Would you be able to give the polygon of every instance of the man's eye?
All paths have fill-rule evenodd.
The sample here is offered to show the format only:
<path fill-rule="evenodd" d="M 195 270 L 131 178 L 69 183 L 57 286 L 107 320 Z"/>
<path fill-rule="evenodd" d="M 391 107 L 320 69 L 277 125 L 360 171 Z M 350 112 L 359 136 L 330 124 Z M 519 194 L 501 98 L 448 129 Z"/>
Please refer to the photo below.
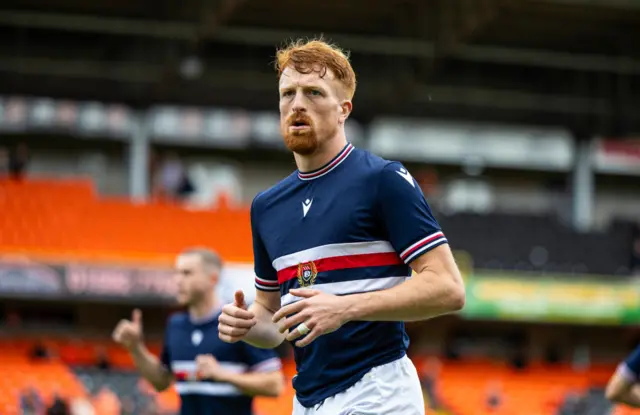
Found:
<path fill-rule="evenodd" d="M 310 91 L 311 95 L 317 96 L 321 96 L 322 95 L 320 91 L 318 90 L 312 90 Z"/>

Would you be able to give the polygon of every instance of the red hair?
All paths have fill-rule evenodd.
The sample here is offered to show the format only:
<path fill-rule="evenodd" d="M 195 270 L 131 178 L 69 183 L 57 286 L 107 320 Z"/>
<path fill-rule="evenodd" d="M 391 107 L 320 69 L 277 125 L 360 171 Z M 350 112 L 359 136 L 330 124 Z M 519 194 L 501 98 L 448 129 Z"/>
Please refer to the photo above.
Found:
<path fill-rule="evenodd" d="M 344 87 L 347 93 L 348 98 L 352 99 L 354 95 L 356 87 L 356 75 L 349 61 L 349 54 L 335 45 L 330 44 L 321 39 L 311 40 L 307 41 L 300 39 L 292 42 L 284 48 L 277 50 L 275 66 L 279 79 L 286 67 L 291 67 L 298 72 L 306 74 L 314 72 L 318 72 L 321 78 L 325 76 L 328 70 L 331 70 L 335 77 Z"/>

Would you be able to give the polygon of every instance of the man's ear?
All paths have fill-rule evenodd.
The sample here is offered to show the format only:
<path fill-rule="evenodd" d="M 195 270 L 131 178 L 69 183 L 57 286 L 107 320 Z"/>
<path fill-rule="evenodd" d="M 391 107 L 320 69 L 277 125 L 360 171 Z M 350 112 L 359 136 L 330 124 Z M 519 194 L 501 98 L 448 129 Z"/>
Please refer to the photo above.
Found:
<path fill-rule="evenodd" d="M 212 283 L 212 284 L 216 285 L 219 283 L 220 279 L 220 271 L 221 270 L 215 269 L 211 271 L 209 276 Z"/>
<path fill-rule="evenodd" d="M 340 122 L 345 123 L 350 114 L 351 114 L 353 106 L 352 102 L 349 100 L 344 100 L 340 105 L 341 112 L 340 115 Z"/>

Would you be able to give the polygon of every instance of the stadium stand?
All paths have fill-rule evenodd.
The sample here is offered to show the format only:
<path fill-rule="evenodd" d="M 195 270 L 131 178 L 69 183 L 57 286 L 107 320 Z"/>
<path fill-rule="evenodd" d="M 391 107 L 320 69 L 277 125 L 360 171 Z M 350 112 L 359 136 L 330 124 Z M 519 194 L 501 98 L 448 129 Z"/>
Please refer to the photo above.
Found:
<path fill-rule="evenodd" d="M 24 338 L 0 339 L 1 350 L 0 363 L 6 375 L 0 382 L 0 414 L 18 413 L 18 403 L 21 392 L 34 387 L 45 403 L 50 403 L 55 393 L 70 401 L 80 398 L 88 399 L 92 402 L 97 415 L 113 415 L 113 406 L 117 407 L 119 414 L 121 406 L 130 405 L 136 409 L 134 413 L 143 413 L 152 404 L 162 413 L 171 414 L 177 412 L 179 403 L 178 396 L 172 388 L 160 394 L 156 392 L 135 373 L 131 359 L 119 348 L 113 346 L 109 340 L 98 340 L 57 337 L 50 337 L 43 343 L 51 356 L 35 362 L 30 356 L 31 351 L 38 342 L 32 338 Z M 257 398 L 255 409 L 258 415 L 271 415 L 286 414 L 291 412 L 293 393 L 289 380 L 295 373 L 295 367 L 288 360 L 284 369 L 289 382 L 285 393 L 277 398 Z M 97 352 L 105 348 L 110 366 L 106 368 L 96 367 Z M 103 397 L 113 392 L 117 398 L 115 402 Z M 149 348 L 158 355 L 160 346 L 156 343 Z"/>
<path fill-rule="evenodd" d="M 101 199 L 96 195 L 90 181 L 74 180 L 37 179 L 16 182 L 0 179 L 0 208 L 5 212 L 0 218 L 0 225 L 3 229 L 0 239 L 0 249 L 6 252 L 26 252 L 40 256 L 52 256 L 58 259 L 71 258 L 99 261 L 111 260 L 165 262 L 186 245 L 211 244 L 221 251 L 222 255 L 230 261 L 251 261 L 252 254 L 246 242 L 250 240 L 250 231 L 247 208 L 235 210 L 225 209 L 223 205 L 218 211 L 191 212 L 174 205 L 160 204 L 136 205 L 126 198 Z M 158 228 L 157 223 L 171 223 L 168 229 Z"/>
<path fill-rule="evenodd" d="M 0 388 L 3 392 L 0 396 L 0 413 L 18 413 L 19 396 L 22 391 L 31 388 L 36 388 L 45 401 L 50 401 L 56 393 L 66 399 L 73 399 L 84 395 L 85 391 L 82 385 L 67 365 L 62 362 L 49 360 L 41 361 L 34 361 L 30 358 L 29 353 L 31 344 L 27 342 L 13 341 L 9 344 L 2 342 L 2 351 L 0 358 L 3 373 Z"/>
<path fill-rule="evenodd" d="M 584 394 L 592 383 L 604 383 L 610 374 L 611 366 L 595 367 L 588 373 L 579 373 L 568 367 L 546 367 L 541 364 L 535 364 L 523 371 L 515 371 L 511 368 L 486 361 L 474 361 L 470 360 L 461 363 L 445 364 L 441 378 L 443 399 L 454 413 L 474 414 L 487 409 L 487 390 L 494 384 L 501 385 L 502 393 L 506 397 L 499 413 L 517 413 L 520 408 L 526 408 L 529 414 L 544 414 L 555 413 L 561 410 L 564 396 L 571 392 Z"/>
<path fill-rule="evenodd" d="M 74 373 L 81 381 L 89 395 L 97 395 L 105 389 L 116 394 L 121 402 L 130 401 L 137 408 L 144 408 L 149 406 L 151 401 L 153 401 L 153 397 L 147 395 L 144 390 L 140 387 L 140 378 L 135 372 L 109 371 L 105 371 L 98 368 L 75 368 Z M 174 406 L 171 408 L 162 408 L 176 411 L 178 407 Z"/>
<path fill-rule="evenodd" d="M 0 224 L 5 230 L 0 237 L 0 249 L 7 251 L 36 253 L 40 255 L 69 256 L 89 260 L 166 261 L 183 246 L 200 243 L 215 246 L 231 261 L 251 261 L 252 254 L 249 249 L 250 231 L 246 207 L 229 209 L 224 204 L 213 210 L 192 212 L 171 204 L 162 203 L 136 204 L 125 198 L 102 198 L 98 196 L 90 180 L 31 179 L 27 181 L 0 180 L 0 207 L 5 213 L 0 220 Z M 455 248 L 469 252 L 477 268 L 574 274 L 629 275 L 628 265 L 634 230 L 632 222 L 617 222 L 605 232 L 581 233 L 572 230 L 548 216 L 537 216 L 459 213 L 455 215 L 441 217 L 440 222 L 455 243 Z M 545 251 L 543 261 L 536 263 L 531 256 L 536 249 Z M 508 235 L 486 244 L 486 235 Z M 159 229 L 156 223 L 172 223 L 165 229 Z"/>
<path fill-rule="evenodd" d="M 524 271 L 543 271 L 551 273 L 572 274 L 629 275 L 629 265 L 630 248 L 634 229 L 632 221 L 616 221 L 604 231 L 576 232 L 550 215 L 482 214 L 459 213 L 455 215 L 438 217 L 443 227 L 456 243 L 456 249 L 461 249 L 470 253 L 474 261 L 474 266 L 485 269 L 502 269 Z M 486 235 L 500 235 L 504 237 L 492 238 L 491 243 L 486 243 Z M 542 251 L 542 258 L 538 261 L 534 258 L 536 251 Z"/>
<path fill-rule="evenodd" d="M 89 180 L 32 179 L 19 182 L 0 180 L 0 208 L 6 213 L 1 219 L 0 249 L 4 251 L 23 252 L 39 257 L 60 259 L 71 258 L 89 261 L 115 261 L 166 262 L 179 247 L 197 242 L 215 244 L 224 237 L 227 243 L 219 247 L 226 256 L 242 260 L 251 255 L 246 249 L 249 233 L 246 210 L 235 211 L 222 208 L 215 211 L 193 213 L 176 206 L 160 204 L 135 205 L 125 199 L 104 199 L 97 196 Z M 2 381 L 11 393 L 3 395 L 2 407 L 7 411 L 15 410 L 16 397 L 22 388 L 35 385 L 46 399 L 51 399 L 52 393 L 63 391 L 65 398 L 94 397 L 94 406 L 101 405 L 97 396 L 106 387 L 117 395 L 119 401 L 139 407 L 147 406 L 155 401 L 162 410 L 169 412 L 177 409 L 177 396 L 172 390 L 157 396 L 140 387 L 138 376 L 133 373 L 130 358 L 120 349 L 100 342 L 48 339 L 45 345 L 61 359 L 34 364 L 27 357 L 32 342 L 14 340 L 2 343 L 2 364 L 13 374 Z M 516 413 L 517 408 L 527 407 L 532 415 L 562 412 L 564 397 L 572 392 L 584 395 L 585 406 L 602 410 L 608 405 L 600 392 L 588 393 L 594 383 L 602 384 L 612 370 L 612 366 L 595 367 L 587 374 L 563 366 L 551 368 L 535 364 L 522 371 L 515 371 L 506 365 L 483 360 L 468 360 L 445 363 L 440 376 L 440 399 L 448 410 L 456 414 L 477 414 L 487 400 L 487 385 L 500 384 L 506 397 L 500 413 Z M 526 229 L 545 229 L 549 227 L 549 219 L 530 218 L 530 222 L 521 217 L 501 225 L 498 217 L 487 220 L 461 216 L 459 222 L 450 220 L 454 233 L 466 230 L 467 237 L 458 239 L 468 241 L 468 235 L 484 235 L 490 228 L 518 226 L 516 234 L 527 234 L 536 243 L 552 242 L 555 230 L 530 233 Z M 278 399 L 257 399 L 256 410 L 263 415 L 287 414 L 293 392 L 289 386 L 286 393 Z M 95 368 L 96 351 L 101 347 L 106 348 L 113 369 L 107 372 Z M 517 240 L 507 240 L 501 247 L 511 246 L 510 254 L 521 252 L 524 256 L 531 240 L 519 245 Z M 155 225 L 159 222 L 173 224 L 159 234 Z M 295 370 L 289 362 L 287 366 L 288 376 L 292 376 Z M 581 245 L 590 254 L 588 240 Z M 563 237 L 570 241 L 571 233 L 565 232 Z M 483 246 L 479 237 L 476 247 Z M 611 241 L 620 239 L 611 234 Z"/>
<path fill-rule="evenodd" d="M 22 181 L 0 180 L 0 209 L 5 213 L 0 218 L 0 250 L 6 252 L 27 253 L 33 257 L 58 261 L 71 260 L 126 263 L 166 263 L 181 246 L 193 244 L 210 244 L 217 247 L 226 257 L 241 261 L 251 259 L 246 208 L 232 210 L 223 206 L 214 211 L 192 212 L 175 205 L 161 203 L 135 204 L 126 199 L 99 197 L 89 180 L 36 179 Z M 110 407 L 107 400 L 100 398 L 106 387 L 118 396 L 118 404 L 148 407 L 152 401 L 165 413 L 175 412 L 178 402 L 176 392 L 170 391 L 157 395 L 140 387 L 138 376 L 133 373 L 129 357 L 118 348 L 89 341 L 69 341 L 48 339 L 47 347 L 56 351 L 60 359 L 34 364 L 27 357 L 29 343 L 14 341 L 3 343 L 2 364 L 13 374 L 2 381 L 11 393 L 3 395 L 1 406 L 6 412 L 15 411 L 18 393 L 24 388 L 35 385 L 46 400 L 50 400 L 53 393 L 62 391 L 65 398 L 87 397 L 107 415 Z M 526 271 L 535 269 L 528 259 L 532 247 L 542 246 L 554 255 L 546 265 L 539 268 L 557 272 L 614 272 L 613 265 L 620 264 L 630 229 L 619 227 L 604 235 L 577 235 L 544 217 L 503 217 L 492 215 L 458 214 L 444 219 L 444 225 L 473 257 L 475 261 L 489 268 L 522 269 L 518 264 L 527 264 Z M 503 364 L 497 365 L 487 361 L 446 362 L 440 377 L 440 401 L 453 414 L 479 414 L 478 409 L 486 406 L 488 385 L 500 383 L 505 399 L 499 413 L 509 414 L 524 406 L 534 415 L 567 412 L 567 396 L 577 392 L 592 414 L 601 414 L 608 406 L 600 391 L 588 392 L 593 384 L 602 384 L 613 366 L 593 368 L 587 375 L 564 366 L 551 368 L 533 365 L 524 371 L 515 372 Z M 260 415 L 288 414 L 293 392 L 290 386 L 279 399 L 257 399 L 256 409 Z M 113 370 L 105 372 L 94 368 L 98 347 L 106 347 Z M 492 232 L 510 232 L 527 238 L 501 238 L 490 244 L 484 243 L 485 237 Z M 566 268 L 551 268 L 553 262 L 566 264 Z M 295 370 L 289 362 L 287 368 L 290 378 Z M 172 224 L 159 231 L 156 223 Z M 594 255 L 606 249 L 607 255 Z M 502 258 L 499 266 L 493 258 Z M 574 268 L 578 261 L 584 268 Z"/>
<path fill-rule="evenodd" d="M 478 415 L 487 413 L 508 414 L 518 413 L 519 408 L 527 407 L 527 413 L 532 415 L 559 414 L 575 415 L 602 414 L 611 407 L 603 398 L 602 389 L 594 389 L 594 385 L 604 385 L 614 367 L 610 365 L 593 365 L 587 372 L 576 370 L 567 365 L 550 365 L 539 362 L 530 364 L 526 369 L 515 369 L 504 362 L 471 358 L 458 361 L 445 361 L 438 380 L 438 393 L 444 413 Z M 92 399 L 95 406 L 99 408 L 100 394 L 107 388 L 118 396 L 117 405 L 130 403 L 136 408 L 146 408 L 151 401 L 164 413 L 173 413 L 177 410 L 178 399 L 173 389 L 158 395 L 132 371 L 132 362 L 120 350 L 106 343 L 107 356 L 113 367 L 106 369 L 96 367 L 96 352 L 105 346 L 104 340 L 69 340 L 62 338 L 50 338 L 44 344 L 54 357 L 35 363 L 29 358 L 30 352 L 36 343 L 32 338 L 4 340 L 0 342 L 3 351 L 0 362 L 10 375 L 2 380 L 2 388 L 10 393 L 1 394 L 0 413 L 11 413 L 16 410 L 19 393 L 26 388 L 35 387 L 47 402 L 56 393 L 70 400 L 83 397 Z M 257 398 L 256 411 L 258 415 L 284 415 L 290 413 L 293 391 L 289 384 L 286 390 L 279 398 Z M 487 393 L 492 385 L 500 385 L 501 393 L 505 398 L 500 410 L 490 411 L 487 407 Z M 295 366 L 288 360 L 285 366 L 285 375 L 289 380 L 295 373 Z M 413 356 L 416 366 L 421 367 L 427 356 Z M 581 405 L 569 404 L 567 398 L 580 396 Z M 99 415 L 110 415 L 109 405 L 104 404 L 105 409 Z M 156 344 L 151 347 L 157 353 L 160 345 Z M 621 409 L 614 414 L 627 415 Z"/>

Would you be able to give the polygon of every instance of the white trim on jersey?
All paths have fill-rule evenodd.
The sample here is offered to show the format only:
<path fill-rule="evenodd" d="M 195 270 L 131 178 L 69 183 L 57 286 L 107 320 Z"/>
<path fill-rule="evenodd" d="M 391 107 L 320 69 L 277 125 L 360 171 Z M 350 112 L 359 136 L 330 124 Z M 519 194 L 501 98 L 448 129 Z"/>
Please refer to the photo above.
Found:
<path fill-rule="evenodd" d="M 195 361 L 172 361 L 171 364 L 172 370 L 175 372 L 186 372 L 191 373 L 196 371 L 196 366 L 197 366 Z M 248 365 L 243 363 L 233 362 L 217 362 L 221 367 L 230 372 L 237 373 L 242 373 L 247 371 Z"/>
<path fill-rule="evenodd" d="M 273 281 L 262 279 L 257 276 L 255 276 L 255 286 L 260 289 L 264 291 L 279 291 L 279 287 L 277 279 Z"/>
<path fill-rule="evenodd" d="M 257 276 L 254 278 L 259 282 L 267 284 L 274 282 L 272 281 L 263 279 Z"/>
<path fill-rule="evenodd" d="M 258 363 L 250 367 L 246 364 L 237 362 L 218 362 L 221 367 L 230 372 L 234 373 L 257 372 L 269 372 L 278 370 L 282 368 L 282 363 L 280 359 L 276 357 L 273 357 Z M 182 372 L 193 373 L 196 369 L 196 361 L 173 361 L 171 365 L 174 372 Z"/>
<path fill-rule="evenodd" d="M 252 366 L 249 369 L 250 372 L 259 372 L 263 373 L 277 371 L 282 368 L 282 363 L 280 359 L 275 357 L 263 361 Z"/>
<path fill-rule="evenodd" d="M 214 396 L 234 396 L 243 395 L 243 393 L 236 387 L 230 384 L 201 382 L 178 382 L 174 385 L 176 390 L 179 395 L 185 395 L 192 394 Z"/>
<path fill-rule="evenodd" d="M 340 153 L 327 165 L 315 171 L 306 173 L 298 172 L 298 177 L 304 181 L 313 180 L 324 176 L 332 171 L 345 161 L 355 148 L 351 143 L 348 143 Z"/>
<path fill-rule="evenodd" d="M 280 257 L 275 259 L 272 263 L 273 267 L 278 271 L 303 263 L 333 257 L 367 254 L 386 253 L 395 252 L 390 242 L 386 241 L 368 241 L 366 242 L 340 243 L 319 246 Z"/>
<path fill-rule="evenodd" d="M 263 291 L 274 292 L 278 292 L 280 289 L 279 285 L 272 285 L 274 286 L 269 285 L 269 286 L 258 283 L 256 279 L 255 286 L 256 288 Z"/>
<path fill-rule="evenodd" d="M 400 284 L 410 277 L 406 276 L 398 276 L 394 277 L 387 277 L 367 279 L 344 281 L 320 284 L 315 284 L 312 288 L 329 294 L 342 295 L 382 290 L 391 288 Z M 281 307 L 303 299 L 288 293 L 281 297 Z"/>
<path fill-rule="evenodd" d="M 442 242 L 446 242 L 447 240 L 442 231 L 438 231 L 416 242 L 403 251 L 400 255 L 404 262 L 408 263 L 415 258 L 421 254 L 427 251 L 432 247 Z"/>

